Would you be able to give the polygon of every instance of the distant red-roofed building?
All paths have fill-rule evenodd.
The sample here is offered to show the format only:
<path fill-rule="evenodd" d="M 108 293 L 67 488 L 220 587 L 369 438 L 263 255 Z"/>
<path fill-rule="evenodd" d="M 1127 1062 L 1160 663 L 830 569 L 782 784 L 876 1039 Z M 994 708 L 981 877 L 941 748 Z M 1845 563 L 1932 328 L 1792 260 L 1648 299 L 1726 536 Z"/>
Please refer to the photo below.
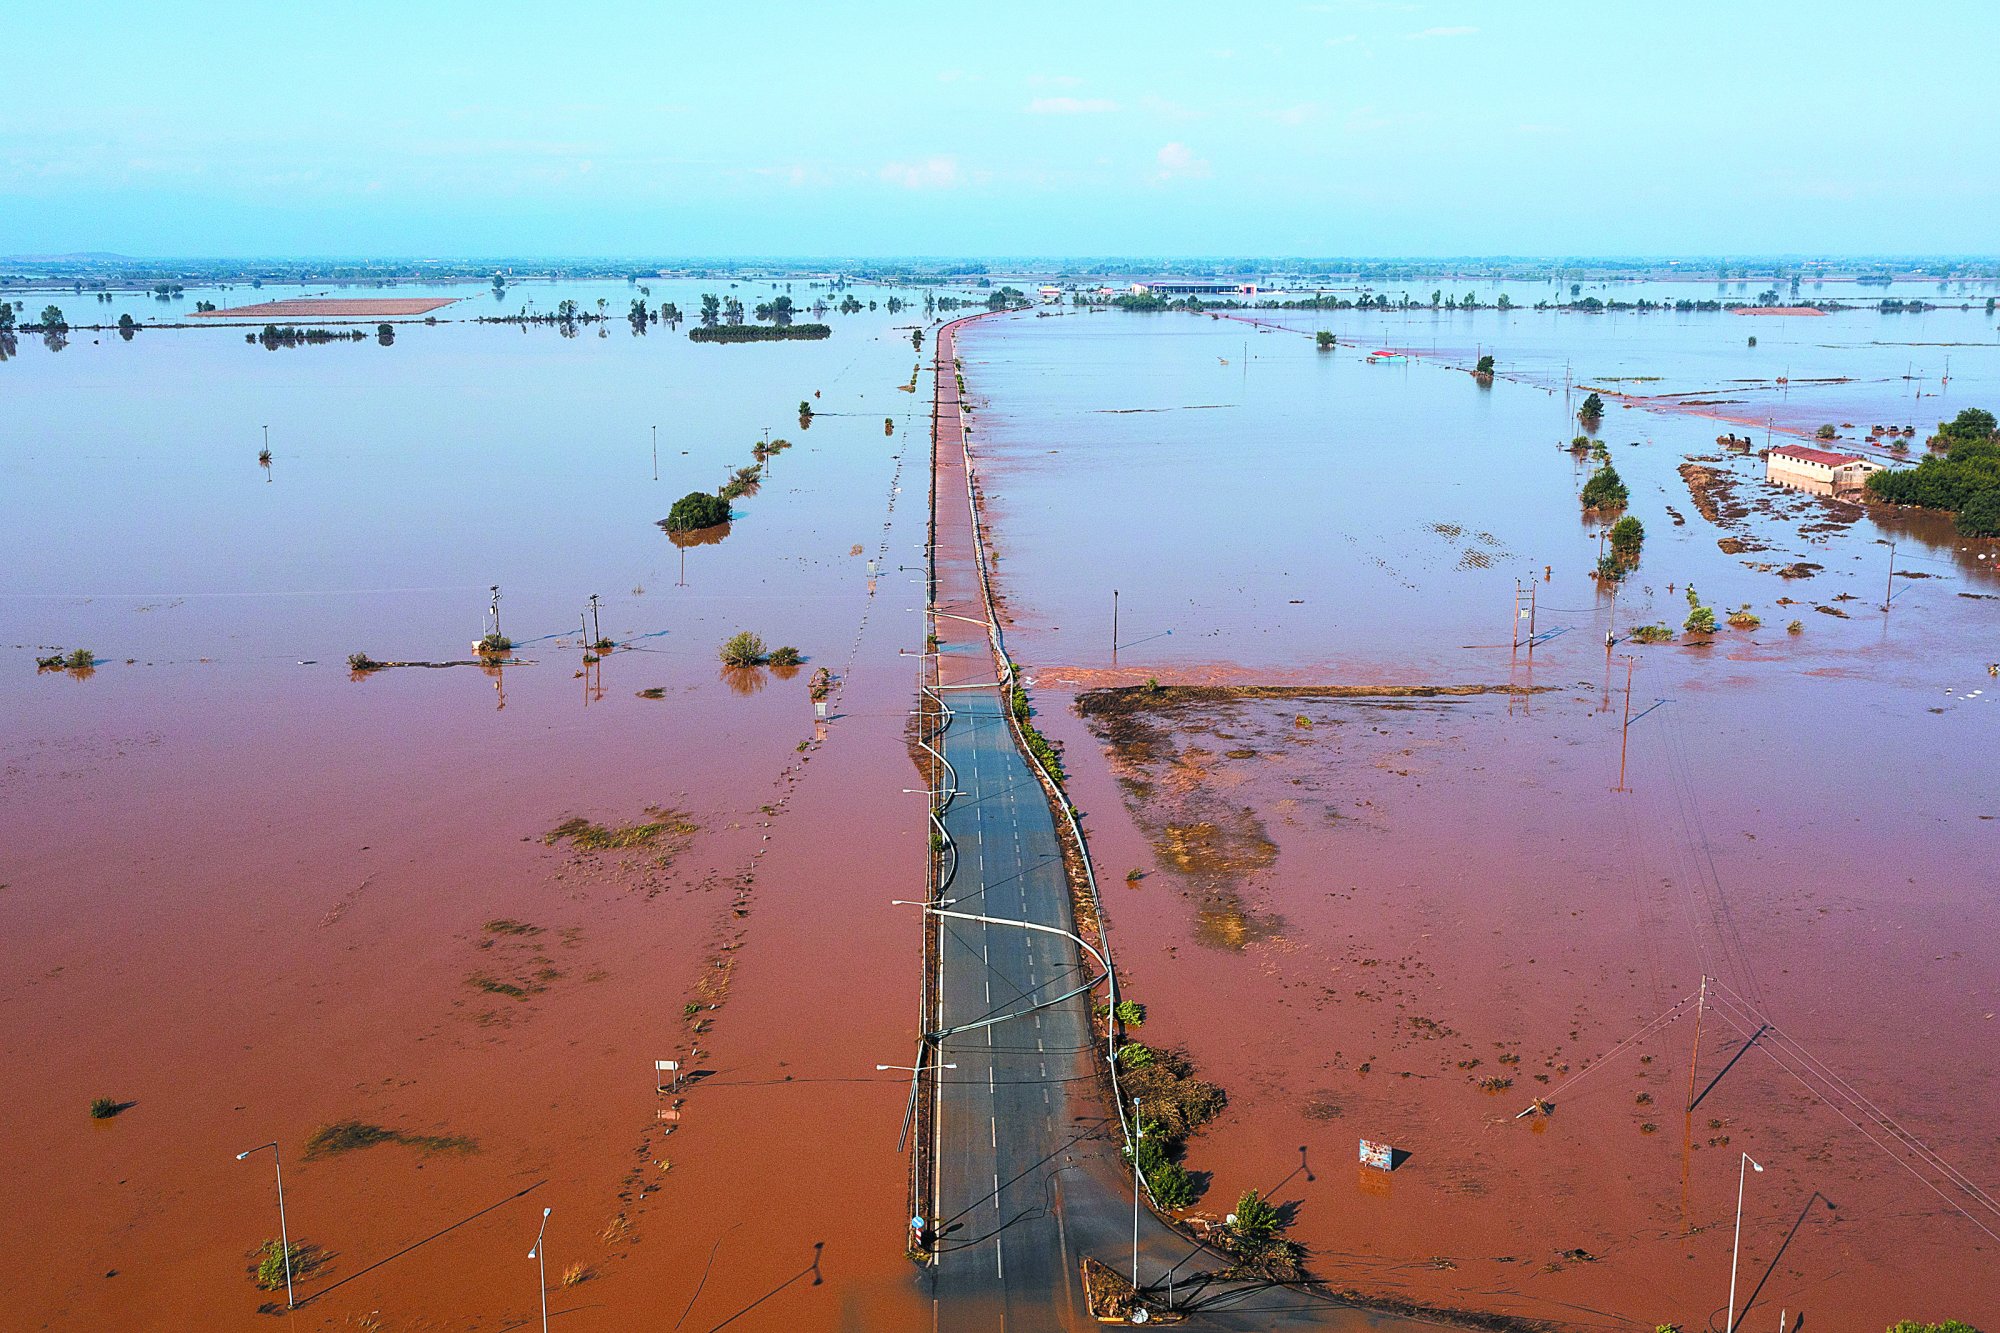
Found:
<path fill-rule="evenodd" d="M 1884 465 L 1856 454 L 1834 452 L 1801 445 L 1787 445 L 1773 447 L 1767 454 L 1767 480 L 1794 486 L 1804 481 L 1812 489 L 1823 487 L 1840 490 L 1862 486 L 1869 473 L 1882 469 Z"/>

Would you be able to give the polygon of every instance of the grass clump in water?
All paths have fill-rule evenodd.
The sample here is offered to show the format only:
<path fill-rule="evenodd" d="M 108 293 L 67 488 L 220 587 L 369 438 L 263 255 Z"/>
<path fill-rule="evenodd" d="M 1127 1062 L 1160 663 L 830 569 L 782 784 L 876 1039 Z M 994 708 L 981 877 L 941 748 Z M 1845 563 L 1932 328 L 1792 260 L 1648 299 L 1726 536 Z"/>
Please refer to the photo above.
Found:
<path fill-rule="evenodd" d="M 344 1121 L 316 1128 L 306 1140 L 305 1155 L 308 1159 L 330 1157 L 387 1143 L 411 1147 L 428 1152 L 470 1153 L 478 1150 L 477 1142 L 469 1137 L 414 1134 L 357 1121 Z M 295 1257 L 294 1272 L 299 1269 Z"/>
<path fill-rule="evenodd" d="M 287 1287 L 288 1275 L 295 1281 L 324 1267 L 330 1257 L 317 1246 L 304 1241 L 292 1242 L 288 1246 L 274 1237 L 252 1252 L 249 1274 L 256 1285 L 265 1291 L 281 1291 Z"/>
<path fill-rule="evenodd" d="M 126 1109 L 126 1105 L 112 1098 L 98 1096 L 89 1103 L 89 1115 L 94 1120 L 106 1120 L 116 1116 Z"/>
<path fill-rule="evenodd" d="M 567 841 L 578 851 L 630 850 L 650 847 L 666 836 L 687 836 L 697 831 L 697 826 L 675 811 L 649 806 L 645 812 L 651 819 L 621 828 L 601 825 L 579 816 L 566 819 L 543 836 L 548 846 Z"/>

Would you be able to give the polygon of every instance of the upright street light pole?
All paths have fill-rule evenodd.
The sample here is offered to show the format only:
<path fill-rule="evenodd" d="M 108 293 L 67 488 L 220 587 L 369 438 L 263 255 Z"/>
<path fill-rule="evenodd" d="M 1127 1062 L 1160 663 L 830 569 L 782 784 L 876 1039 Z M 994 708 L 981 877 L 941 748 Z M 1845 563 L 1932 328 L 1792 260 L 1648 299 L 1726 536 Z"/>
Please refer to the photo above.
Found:
<path fill-rule="evenodd" d="M 1134 1194 L 1132 1246 L 1132 1274 L 1133 1302 L 1136 1310 L 1139 1297 L 1139 1270 L 1138 1249 L 1141 1183 L 1140 1178 L 1140 1146 L 1143 1140 L 1143 1123 L 1140 1117 L 1140 1100 L 1136 1095 L 1133 1099 L 1134 1128 L 1133 1165 Z"/>
<path fill-rule="evenodd" d="M 277 1141 L 272 1142 L 238 1153 L 235 1160 L 242 1161 L 253 1154 L 268 1148 L 273 1152 L 281 1227 L 281 1249 L 286 1277 L 287 1301 L 288 1308 L 294 1308 L 292 1267 L 290 1261 L 288 1230 L 285 1214 L 280 1153 Z"/>
<path fill-rule="evenodd" d="M 1732 1260 L 1728 1315 L 1724 1333 L 1735 1333 L 1735 1304 L 1738 1253 L 1740 1248 L 1741 1223 L 1745 1181 L 1747 1176 L 1746 1166 L 1762 1173 L 1764 1168 L 1744 1151 L 1739 1166 L 1739 1190 L 1735 1229 L 1735 1238 L 1732 1245 Z"/>
<path fill-rule="evenodd" d="M 541 1320 L 543 1333 L 547 1331 L 547 1317 L 545 1255 L 544 1239 L 547 1221 L 552 1209 L 546 1206 L 542 1214 L 542 1218 L 536 1241 L 528 1256 L 537 1261 L 541 1307 Z"/>

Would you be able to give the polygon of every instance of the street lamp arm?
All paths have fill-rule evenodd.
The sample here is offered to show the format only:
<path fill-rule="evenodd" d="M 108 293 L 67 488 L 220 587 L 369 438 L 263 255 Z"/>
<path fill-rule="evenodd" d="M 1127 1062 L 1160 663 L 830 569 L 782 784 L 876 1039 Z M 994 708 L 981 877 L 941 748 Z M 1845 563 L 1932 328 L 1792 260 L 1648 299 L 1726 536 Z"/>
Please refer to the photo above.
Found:
<path fill-rule="evenodd" d="M 934 915 L 997 925 L 1011 926 L 1061 936 L 1072 941 L 1089 954 L 1108 975 L 1110 971 L 1109 965 L 1101 953 L 1076 933 L 1057 927 L 1034 922 L 953 911 L 927 906 L 925 910 Z"/>
<path fill-rule="evenodd" d="M 973 1022 L 954 1026 L 926 1035 L 931 1040 L 940 1042 L 946 1038 L 970 1031 L 986 1028 L 1027 1016 L 1046 1008 L 1052 1007 L 1078 995 L 1085 994 L 1107 979 L 1109 974 L 1099 974 L 1078 987 L 1045 1001 L 1039 1002 L 1020 1010 Z"/>

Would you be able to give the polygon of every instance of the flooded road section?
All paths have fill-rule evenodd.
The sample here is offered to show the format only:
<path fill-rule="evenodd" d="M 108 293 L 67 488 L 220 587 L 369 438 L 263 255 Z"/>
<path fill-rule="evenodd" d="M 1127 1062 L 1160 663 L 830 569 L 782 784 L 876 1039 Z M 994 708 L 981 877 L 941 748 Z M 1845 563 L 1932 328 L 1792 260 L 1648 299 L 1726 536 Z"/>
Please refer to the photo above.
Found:
<path fill-rule="evenodd" d="M 530 1244 L 547 1206 L 549 1313 L 588 1328 L 916 1327 L 902 1247 L 908 1168 L 895 1143 L 904 1087 L 873 1064 L 901 1059 L 913 1038 L 919 961 L 909 922 L 884 900 L 923 883 L 925 843 L 902 734 L 919 646 L 929 393 L 910 393 L 919 310 L 839 319 L 827 342 L 701 348 L 680 335 L 452 325 L 405 328 L 392 346 L 252 347 L 235 330 L 167 331 L 24 351 L 1 369 L 7 401 L 0 702 L 0 1074 L 9 1086 L 11 1205 L 0 1219 L 0 1280 L 20 1328 L 256 1328 L 285 1304 L 248 1272 L 279 1226 L 269 1153 L 234 1154 L 278 1141 L 302 1329 L 520 1329 L 540 1308 Z M 749 464 L 768 427 L 778 451 L 719 541 L 675 543 L 656 525 L 675 499 Z M 350 652 L 385 662 L 466 662 L 499 584 L 506 664 L 349 673 Z M 803 666 L 722 669 L 716 646 L 740 629 L 801 650 Z M 36 674 L 34 657 L 83 647 L 94 671 Z M 590 663 L 581 640 L 593 593 L 603 636 L 620 645 Z M 835 677 L 826 721 L 817 720 L 807 684 L 820 666 Z M 665 1058 L 693 1076 L 677 1094 L 656 1092 Z"/>
<path fill-rule="evenodd" d="M 1714 423 L 1677 413 L 1619 412 L 1601 431 L 1647 533 L 1640 563 L 1612 597 L 1595 584 L 1600 525 L 1582 518 L 1560 391 L 1502 379 L 1489 388 L 1441 364 L 1365 365 L 1349 347 L 1322 355 L 1308 338 L 1197 317 L 1104 314 L 984 321 L 960 335 L 1011 638 L 1084 812 L 1128 993 L 1148 1006 L 1147 1042 L 1185 1046 L 1231 1101 L 1187 1153 L 1213 1213 L 1246 1188 L 1273 1189 L 1320 1278 L 1377 1297 L 1594 1327 L 1723 1325 L 1740 1154 L 1749 1152 L 1737 1314 L 1755 1326 L 1789 1315 L 1841 1327 L 2000 1315 L 2000 1154 L 1986 1109 L 2000 1103 L 2000 958 L 1977 944 L 2000 926 L 1995 877 L 1996 601 L 1993 550 L 1933 524 L 1767 487 L 1761 459 L 1717 449 Z M 1954 356 L 1951 391 L 1925 418 L 2000 399 L 2000 361 Z M 1762 622 L 1692 642 L 1680 630 L 1691 582 L 1721 621 L 1742 606 Z M 1390 1173 L 1355 1164 L 1364 1137 L 1400 1150 Z M 1691 462 L 1718 475 L 1705 509 L 1681 469 Z M 1673 628 L 1669 643 L 1632 641 L 1635 625 Z"/>

